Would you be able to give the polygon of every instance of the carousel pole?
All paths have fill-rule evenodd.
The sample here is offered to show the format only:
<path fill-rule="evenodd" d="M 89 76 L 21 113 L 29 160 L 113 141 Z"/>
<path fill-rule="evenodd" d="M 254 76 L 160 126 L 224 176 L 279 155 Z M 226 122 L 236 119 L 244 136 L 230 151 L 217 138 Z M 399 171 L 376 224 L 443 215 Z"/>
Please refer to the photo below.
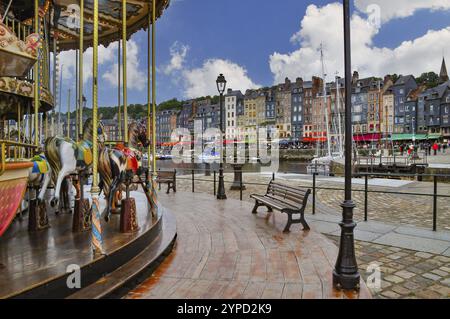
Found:
<path fill-rule="evenodd" d="M 38 115 L 40 103 L 39 98 L 39 67 L 40 63 L 39 58 L 34 67 L 34 122 L 35 130 L 34 143 L 36 147 L 39 145 L 39 141 L 38 130 L 39 122 Z M 34 0 L 34 8 L 35 12 L 34 19 L 35 19 L 34 24 L 34 31 L 36 34 L 40 34 L 39 23 L 39 0 Z M 39 57 L 39 46 L 38 49 L 37 47 Z"/>
<path fill-rule="evenodd" d="M 118 140 L 122 140 L 122 117 L 121 112 L 122 114 L 121 107 L 121 41 L 119 38 L 118 43 Z"/>
<path fill-rule="evenodd" d="M 57 93 L 57 83 L 58 72 L 57 64 L 58 66 L 57 59 L 58 59 L 57 54 L 57 50 L 56 39 L 57 35 L 56 34 L 56 29 L 53 34 L 53 77 L 52 90 L 54 101 L 55 102 L 56 101 Z M 51 121 L 51 135 L 55 137 L 55 129 L 54 124 L 56 103 L 54 103 L 54 107 L 52 112 Z"/>
<path fill-rule="evenodd" d="M 78 119 L 79 124 L 78 128 L 79 130 L 77 134 L 81 138 L 83 131 L 82 127 L 83 119 L 83 58 L 84 42 L 83 44 L 84 38 L 84 0 L 80 0 L 80 19 L 79 42 L 79 61 L 78 59 L 79 64 L 78 71 L 78 92 L 79 114 L 79 121 Z"/>
<path fill-rule="evenodd" d="M 78 136 L 79 118 L 79 99 L 78 101 L 79 93 L 79 51 L 75 50 L 76 61 L 75 62 L 75 97 L 74 95 L 75 101 L 75 135 L 74 139 L 78 142 L 79 140 Z"/>
<path fill-rule="evenodd" d="M 124 141 L 126 146 L 128 146 L 128 123 L 127 90 L 127 19 L 127 0 L 122 0 L 122 49 L 123 79 L 123 99 L 124 107 L 123 111 L 124 121 Z"/>
<path fill-rule="evenodd" d="M 156 168 L 157 170 L 156 161 L 156 57 L 155 44 L 156 28 L 155 24 L 156 20 L 156 1 L 154 0 L 152 2 L 152 113 L 153 111 L 152 118 L 152 143 L 153 165 L 153 174 L 156 175 Z"/>
<path fill-rule="evenodd" d="M 70 128 L 71 108 L 70 104 L 71 100 L 71 90 L 69 87 L 68 94 L 68 98 L 67 115 L 67 138 L 71 139 L 70 138 Z"/>
<path fill-rule="evenodd" d="M 148 55 L 147 64 L 148 62 L 147 71 L 148 80 L 147 82 L 148 86 L 147 87 L 148 92 L 147 98 L 148 96 L 147 115 L 147 137 L 149 141 L 152 135 L 151 128 L 152 130 L 151 119 L 152 121 L 151 114 L 152 103 L 151 98 L 151 63 L 152 63 L 150 54 L 151 50 L 151 34 L 152 20 L 152 16 L 149 11 L 148 20 L 148 36 L 147 51 Z M 152 150 L 151 143 L 149 143 L 147 151 L 147 157 L 148 159 L 147 164 L 148 176 L 151 176 L 152 168 L 150 164 L 150 159 L 152 155 Z"/>
<path fill-rule="evenodd" d="M 57 129 L 57 133 L 58 135 L 62 135 L 63 133 L 61 130 L 61 115 L 62 97 L 62 91 L 63 87 L 62 83 L 63 77 L 63 69 L 64 65 L 61 65 L 60 75 L 59 88 L 58 110 Z"/>
<path fill-rule="evenodd" d="M 92 185 L 91 189 L 92 203 L 92 247 L 94 254 L 103 254 L 103 246 L 100 218 L 99 205 L 99 196 L 100 190 L 98 184 L 98 143 L 97 139 L 98 133 L 98 120 L 97 116 L 98 108 L 98 0 L 93 0 L 93 88 L 92 97 L 93 119 L 93 140 L 92 142 L 93 146 Z"/>

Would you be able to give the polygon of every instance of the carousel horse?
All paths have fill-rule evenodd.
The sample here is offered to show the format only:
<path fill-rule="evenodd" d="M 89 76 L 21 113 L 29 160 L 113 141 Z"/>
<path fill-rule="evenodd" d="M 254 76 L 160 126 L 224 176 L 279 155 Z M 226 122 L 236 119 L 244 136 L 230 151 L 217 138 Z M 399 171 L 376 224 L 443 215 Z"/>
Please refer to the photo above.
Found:
<path fill-rule="evenodd" d="M 38 151 L 38 154 L 31 158 L 33 165 L 29 170 L 28 179 L 28 186 L 33 189 L 38 190 L 39 188 L 39 194 L 36 194 L 38 202 L 42 203 L 44 200 L 45 193 L 49 185 L 51 178 L 51 168 L 45 156 L 43 151 Z M 19 131 L 13 129 L 10 134 L 10 139 L 17 142 L 20 140 L 21 141 L 26 144 L 31 144 L 27 138 L 23 133 L 20 134 L 21 136 L 19 140 Z M 11 147 L 11 153 L 15 153 L 15 147 Z"/>
<path fill-rule="evenodd" d="M 53 208 L 58 204 L 62 182 L 68 175 L 75 174 L 81 178 L 82 173 L 86 173 L 90 168 L 93 161 L 92 152 L 93 126 L 93 121 L 91 117 L 85 123 L 83 127 L 83 134 L 81 139 L 78 143 L 68 138 L 56 136 L 47 138 L 45 142 L 45 154 L 49 162 L 52 172 L 52 177 L 55 187 L 54 198 L 51 199 L 50 203 Z M 99 121 L 98 132 L 98 140 L 101 144 L 106 140 L 102 123 Z M 78 186 L 77 191 L 79 196 L 80 190 Z M 79 185 L 81 185 L 83 181 L 79 180 Z"/>
<path fill-rule="evenodd" d="M 146 125 L 141 122 L 133 122 L 129 127 L 128 135 L 130 148 L 122 144 L 118 144 L 112 148 L 105 147 L 99 150 L 99 172 L 101 179 L 102 189 L 107 200 L 107 205 L 102 215 L 108 222 L 113 207 L 115 196 L 123 191 L 122 185 L 128 180 L 128 185 L 134 181 L 129 181 L 137 178 L 139 183 L 142 185 L 147 196 L 148 196 L 148 189 L 144 184 L 140 178 L 141 166 L 140 161 L 142 154 L 136 148 L 140 146 L 145 147 L 149 146 L 149 141 L 147 137 Z"/>

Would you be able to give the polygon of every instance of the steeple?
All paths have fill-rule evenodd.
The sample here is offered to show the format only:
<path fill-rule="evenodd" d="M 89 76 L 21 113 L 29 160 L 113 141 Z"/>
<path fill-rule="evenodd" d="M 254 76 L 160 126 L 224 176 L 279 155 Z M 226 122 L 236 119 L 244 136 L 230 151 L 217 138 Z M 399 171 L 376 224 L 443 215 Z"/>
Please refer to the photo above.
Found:
<path fill-rule="evenodd" d="M 447 71 L 445 60 L 443 57 L 442 64 L 439 76 L 441 84 L 449 80 L 449 77 Z"/>

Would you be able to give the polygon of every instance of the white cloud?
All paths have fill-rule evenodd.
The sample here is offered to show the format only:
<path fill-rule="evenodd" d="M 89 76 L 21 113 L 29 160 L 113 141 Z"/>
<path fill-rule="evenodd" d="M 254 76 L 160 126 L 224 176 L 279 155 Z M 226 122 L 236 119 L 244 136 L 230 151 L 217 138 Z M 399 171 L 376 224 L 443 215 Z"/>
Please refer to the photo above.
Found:
<path fill-rule="evenodd" d="M 221 72 L 225 75 L 227 82 L 227 88 L 244 91 L 247 89 L 256 88 L 260 86 L 254 83 L 249 77 L 245 68 L 228 60 L 218 59 L 209 59 L 204 62 L 202 67 L 182 72 L 185 84 L 185 89 L 184 93 L 186 98 L 192 98 L 209 95 L 216 95 L 217 93 L 216 81 L 217 77 Z"/>
<path fill-rule="evenodd" d="M 290 41 L 301 46 L 293 52 L 283 54 L 276 52 L 271 55 L 269 60 L 275 83 L 283 82 L 286 76 L 294 79 L 299 76 L 309 78 L 314 75 L 321 75 L 320 53 L 318 49 L 323 41 L 327 79 L 331 79 L 337 70 L 343 77 L 344 60 L 343 53 L 343 37 L 342 4 L 334 3 L 321 7 L 310 5 L 307 9 L 306 13 L 302 21 L 300 30 L 292 36 Z M 379 32 L 379 28 L 368 20 L 356 13 L 352 17 L 352 67 L 360 72 L 360 76 L 382 76 L 388 73 L 412 74 L 419 75 L 423 72 L 433 70 L 438 72 L 444 48 L 450 40 L 450 28 L 434 31 L 429 31 L 421 37 L 413 40 L 404 42 L 394 49 L 377 47 L 373 45 L 373 38 Z"/>
<path fill-rule="evenodd" d="M 100 77 L 107 81 L 112 87 L 117 87 L 118 83 L 117 79 L 118 71 L 117 57 L 118 55 L 118 42 L 114 42 L 107 47 L 100 45 L 98 48 L 98 60 Z M 127 79 L 129 89 L 143 90 L 146 86 L 146 80 L 147 76 L 139 66 L 139 49 L 137 43 L 133 40 L 129 40 L 127 43 Z M 66 84 L 68 79 L 69 80 L 75 81 L 76 59 L 75 50 L 70 50 L 59 53 L 59 64 L 63 66 L 63 79 Z M 92 74 L 93 52 L 92 48 L 88 48 L 83 55 L 83 79 L 85 83 L 92 78 Z M 101 74 L 100 70 L 104 70 L 103 74 Z"/>
<path fill-rule="evenodd" d="M 162 70 L 164 74 L 169 75 L 175 71 L 178 71 L 182 69 L 185 61 L 185 59 L 189 49 L 189 46 L 185 45 L 182 44 L 177 41 L 175 42 L 174 42 L 170 48 L 170 53 L 171 59 L 169 63 Z"/>
<path fill-rule="evenodd" d="M 147 79 L 146 64 L 144 67 L 140 66 L 139 61 L 139 48 L 137 44 L 134 40 L 128 40 L 127 43 L 127 88 L 133 90 L 133 89 L 141 91 L 145 89 L 147 85 Z M 108 68 L 106 72 L 101 77 L 114 87 L 118 87 L 118 63 L 116 62 Z M 114 52 L 117 52 L 118 48 L 116 43 Z M 117 53 L 114 58 L 114 61 L 117 61 Z M 121 65 L 121 76 L 123 73 L 123 69 Z"/>
<path fill-rule="evenodd" d="M 403 18 L 411 16 L 417 11 L 422 9 L 435 10 L 450 10 L 450 0 L 355 0 L 355 4 L 356 8 L 362 12 L 366 13 L 368 6 L 377 5 L 379 6 L 382 21 L 385 22 L 395 18 Z"/>

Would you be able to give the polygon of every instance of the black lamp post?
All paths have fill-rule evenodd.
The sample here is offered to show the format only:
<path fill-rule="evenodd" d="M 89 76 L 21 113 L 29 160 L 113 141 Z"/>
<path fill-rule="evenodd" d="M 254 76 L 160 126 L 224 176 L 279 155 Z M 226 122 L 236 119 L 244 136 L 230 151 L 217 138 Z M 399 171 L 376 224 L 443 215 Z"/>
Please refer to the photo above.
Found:
<path fill-rule="evenodd" d="M 222 141 L 222 149 L 220 162 L 219 167 L 219 184 L 218 188 L 217 199 L 222 200 L 227 199 L 225 192 L 224 182 L 223 169 L 223 162 L 224 156 L 223 156 L 225 149 L 225 144 L 223 130 L 223 118 L 222 114 L 223 110 L 223 93 L 225 92 L 226 84 L 227 83 L 223 74 L 220 74 L 216 80 L 217 88 L 219 92 L 220 96 L 219 106 L 220 120 L 220 129 Z"/>
<path fill-rule="evenodd" d="M 345 151 L 345 197 L 344 202 L 340 205 L 343 209 L 343 219 L 340 223 L 341 233 L 339 251 L 333 275 L 333 287 L 340 289 L 359 289 L 360 277 L 358 270 L 355 254 L 354 241 L 354 228 L 357 226 L 353 219 L 353 210 L 355 205 L 352 199 L 352 180 L 352 130 L 351 107 L 352 82 L 351 69 L 351 54 L 350 31 L 350 0 L 344 0 L 344 35 L 345 57 Z"/>

